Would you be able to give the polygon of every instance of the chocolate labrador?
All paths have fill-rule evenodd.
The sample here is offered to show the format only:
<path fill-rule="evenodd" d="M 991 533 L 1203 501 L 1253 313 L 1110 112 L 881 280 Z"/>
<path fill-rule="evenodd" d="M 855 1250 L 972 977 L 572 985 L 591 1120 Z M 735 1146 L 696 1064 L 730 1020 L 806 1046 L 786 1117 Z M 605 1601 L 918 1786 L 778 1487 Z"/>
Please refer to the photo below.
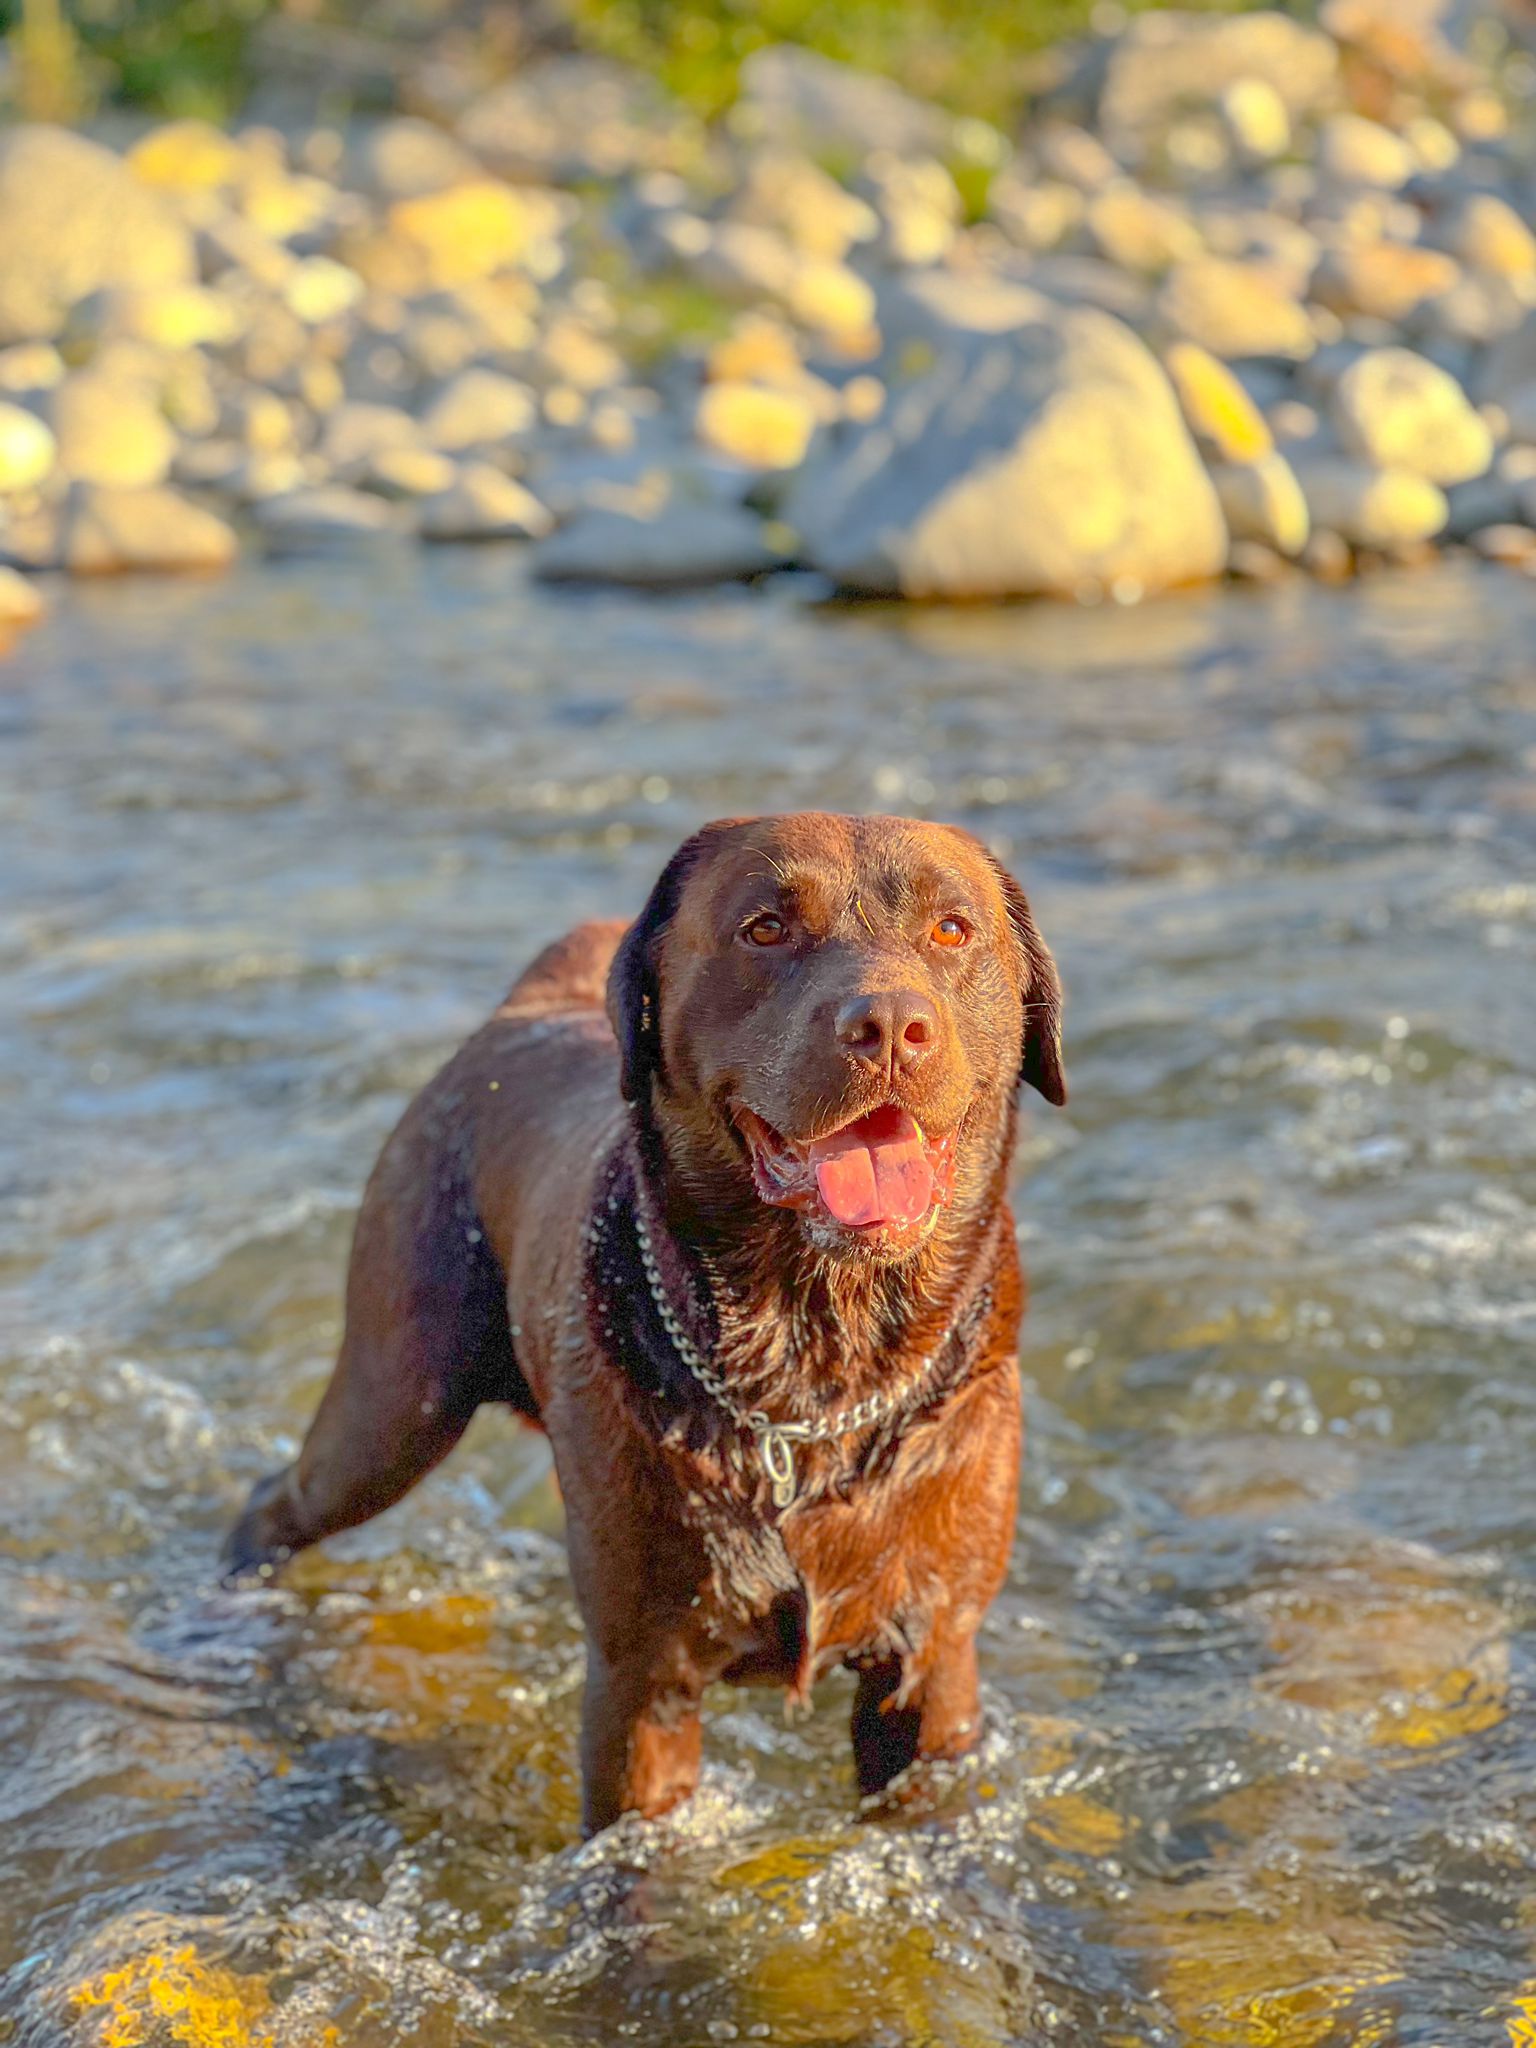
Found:
<path fill-rule="evenodd" d="M 701 1762 L 700 1694 L 712 1680 L 778 1683 L 803 1702 L 818 1674 L 840 1663 L 858 1671 L 851 1730 L 860 1789 L 873 1794 L 916 1759 L 962 1754 L 979 1736 L 976 1630 L 1003 1577 L 1015 1518 L 1021 1427 L 1016 1345 L 1024 1292 L 1007 1192 L 1019 1078 L 1061 1104 L 1060 981 L 1021 890 L 974 838 L 956 828 L 889 818 L 805 814 L 712 823 L 679 848 L 634 924 L 585 924 L 540 954 L 493 1016 L 407 1109 L 371 1176 L 355 1231 L 339 1362 L 296 1463 L 256 1488 L 226 1551 L 231 1578 L 268 1573 L 295 1551 L 385 1510 L 449 1452 L 481 1402 L 503 1402 L 548 1433 L 566 1509 L 570 1563 L 588 1648 L 581 1740 L 586 1828 L 665 1811 L 692 1791 Z"/>

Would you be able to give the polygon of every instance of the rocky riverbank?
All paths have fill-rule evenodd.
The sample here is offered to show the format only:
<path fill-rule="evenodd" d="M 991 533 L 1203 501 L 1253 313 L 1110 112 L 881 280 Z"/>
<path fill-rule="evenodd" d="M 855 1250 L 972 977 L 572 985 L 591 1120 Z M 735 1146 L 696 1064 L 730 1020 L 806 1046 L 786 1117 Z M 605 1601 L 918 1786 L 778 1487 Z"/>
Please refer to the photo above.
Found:
<path fill-rule="evenodd" d="M 732 115 L 708 132 L 643 81 L 588 57 L 558 57 L 467 102 L 333 130 L 160 126 L 121 146 L 35 125 L 0 133 L 0 624 L 37 615 L 37 571 L 218 570 L 248 547 L 277 555 L 514 537 L 546 578 L 665 586 L 807 568 L 847 591 L 926 598 L 1055 597 L 1120 601 L 1223 574 L 1344 576 L 1374 559 L 1460 544 L 1531 574 L 1536 564 L 1536 64 L 1520 35 L 1536 18 L 1527 1 L 1328 0 L 1315 27 L 1276 13 L 1143 16 L 1069 54 L 1016 137 L 909 98 L 888 83 L 783 45 L 749 59 Z"/>

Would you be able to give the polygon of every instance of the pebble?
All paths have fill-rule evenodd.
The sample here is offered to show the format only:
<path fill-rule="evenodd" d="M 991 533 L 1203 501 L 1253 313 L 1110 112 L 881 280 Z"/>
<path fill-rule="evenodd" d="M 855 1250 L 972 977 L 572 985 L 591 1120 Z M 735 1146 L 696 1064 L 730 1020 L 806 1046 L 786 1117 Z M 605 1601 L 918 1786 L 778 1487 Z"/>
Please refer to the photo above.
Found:
<path fill-rule="evenodd" d="M 1444 493 L 1425 477 L 1404 469 L 1380 469 L 1344 457 L 1315 459 L 1297 470 L 1315 526 L 1331 529 L 1356 546 L 1389 551 L 1397 547 L 1432 538 L 1444 529 L 1450 512 Z"/>
<path fill-rule="evenodd" d="M 43 483 L 54 468 L 57 452 L 54 435 L 47 425 L 31 412 L 17 405 L 0 401 L 0 495 L 28 492 Z"/>
<path fill-rule="evenodd" d="M 1440 485 L 1465 482 L 1485 473 L 1493 460 L 1494 442 L 1487 421 L 1473 408 L 1459 384 L 1446 371 L 1409 350 L 1395 347 L 1367 351 L 1345 369 L 1334 389 L 1330 413 L 1342 447 L 1381 469 L 1407 469 Z"/>
<path fill-rule="evenodd" d="M 1339 182 L 1395 191 L 1407 183 L 1415 168 L 1413 153 L 1406 142 L 1390 129 L 1360 115 L 1346 112 L 1332 115 L 1322 124 L 1317 141 L 1317 163 L 1323 175 Z"/>
<path fill-rule="evenodd" d="M 1260 266 L 1206 256 L 1178 264 L 1170 274 L 1158 299 L 1159 316 L 1176 334 L 1200 344 L 1213 355 L 1229 360 L 1272 357 L 1301 362 L 1313 353 L 1315 334 L 1305 309 Z"/>
<path fill-rule="evenodd" d="M 663 588 L 748 578 L 776 566 L 783 558 L 755 517 L 739 507 L 675 498 L 649 512 L 592 507 L 539 545 L 534 560 L 536 575 L 550 582 L 601 582 Z"/>
<path fill-rule="evenodd" d="M 59 472 L 70 481 L 129 491 L 159 484 L 168 476 L 177 448 L 177 435 L 148 391 L 141 384 L 94 370 L 79 372 L 62 382 L 50 396 L 50 419 L 56 444 Z"/>
<path fill-rule="evenodd" d="M 375 496 L 337 484 L 297 489 L 265 499 L 254 507 L 254 516 L 268 553 L 274 556 L 344 554 L 399 540 L 410 530 L 402 512 Z"/>
<path fill-rule="evenodd" d="M 792 469 L 803 461 L 817 423 L 814 407 L 798 392 L 739 381 L 724 381 L 707 384 L 700 397 L 694 423 L 699 440 L 719 454 L 757 469 Z"/>
<path fill-rule="evenodd" d="M 217 515 L 174 490 L 161 487 L 124 489 L 83 486 L 72 492 L 61 527 L 60 554 L 63 567 L 77 575 L 135 572 L 216 572 L 227 568 L 239 553 L 235 531 Z"/>
<path fill-rule="evenodd" d="M 1231 368 L 1194 342 L 1173 343 L 1165 352 L 1164 362 L 1190 428 L 1205 451 L 1225 463 L 1251 463 L 1272 452 L 1274 438 L 1261 410 Z"/>
<path fill-rule="evenodd" d="M 496 371 L 471 366 L 457 374 L 430 402 L 421 416 L 420 433 L 430 445 L 450 454 L 491 447 L 527 434 L 537 421 L 538 409 L 535 395 L 527 384 Z"/>
<path fill-rule="evenodd" d="M 424 540 L 440 542 L 537 538 L 549 532 L 552 524 L 551 514 L 528 489 L 487 462 L 470 462 L 462 466 L 454 482 L 442 491 L 423 497 L 420 504 L 420 532 Z"/>
<path fill-rule="evenodd" d="M 1230 532 L 1235 538 L 1263 543 L 1287 558 L 1300 555 L 1311 535 L 1311 518 L 1307 498 L 1289 462 L 1279 453 L 1270 453 L 1250 463 L 1215 463 L 1211 472 Z"/>
<path fill-rule="evenodd" d="M 0 564 L 0 631 L 9 632 L 23 630 L 39 622 L 46 612 L 45 601 L 35 585 L 13 568 Z"/>

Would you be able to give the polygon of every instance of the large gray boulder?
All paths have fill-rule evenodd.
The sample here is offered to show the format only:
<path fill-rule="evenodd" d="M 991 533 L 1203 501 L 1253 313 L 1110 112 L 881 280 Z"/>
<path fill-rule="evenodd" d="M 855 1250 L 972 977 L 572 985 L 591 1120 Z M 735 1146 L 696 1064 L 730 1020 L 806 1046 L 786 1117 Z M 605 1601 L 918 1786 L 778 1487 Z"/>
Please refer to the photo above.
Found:
<path fill-rule="evenodd" d="M 1012 333 L 959 343 L 840 454 L 808 469 L 785 513 L 804 538 L 806 557 L 845 588 L 917 598 L 995 598 L 1043 594 L 1078 596 L 1105 590 L 1129 597 L 1218 575 L 1225 563 L 1228 535 L 1215 491 L 1197 454 L 1166 376 L 1142 342 L 1115 318 L 1093 309 L 1059 309 L 1042 300 Z"/>
<path fill-rule="evenodd" d="M 188 231 L 158 196 L 140 183 L 108 149 L 63 129 L 45 125 L 25 125 L 0 134 L 0 345 L 57 335 L 72 307 L 95 291 L 114 287 L 151 288 L 192 282 L 196 275 L 194 248 Z"/>

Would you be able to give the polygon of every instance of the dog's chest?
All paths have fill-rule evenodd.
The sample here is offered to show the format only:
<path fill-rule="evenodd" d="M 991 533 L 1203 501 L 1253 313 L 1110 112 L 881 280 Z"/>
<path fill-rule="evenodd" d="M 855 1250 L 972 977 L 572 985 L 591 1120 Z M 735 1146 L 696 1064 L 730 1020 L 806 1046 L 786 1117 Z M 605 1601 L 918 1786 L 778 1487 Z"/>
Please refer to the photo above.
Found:
<path fill-rule="evenodd" d="M 930 1608 L 921 1561 L 913 1556 L 910 1543 L 893 1541 L 900 1515 L 900 1489 L 887 1478 L 857 1482 L 848 1498 L 810 1499 L 772 1522 L 751 1514 L 706 1514 L 703 1533 L 710 1566 L 708 1601 L 722 1638 L 735 1653 L 724 1675 L 733 1682 L 781 1683 L 803 1697 L 816 1677 L 839 1663 L 909 1654 L 926 1634 Z"/>

